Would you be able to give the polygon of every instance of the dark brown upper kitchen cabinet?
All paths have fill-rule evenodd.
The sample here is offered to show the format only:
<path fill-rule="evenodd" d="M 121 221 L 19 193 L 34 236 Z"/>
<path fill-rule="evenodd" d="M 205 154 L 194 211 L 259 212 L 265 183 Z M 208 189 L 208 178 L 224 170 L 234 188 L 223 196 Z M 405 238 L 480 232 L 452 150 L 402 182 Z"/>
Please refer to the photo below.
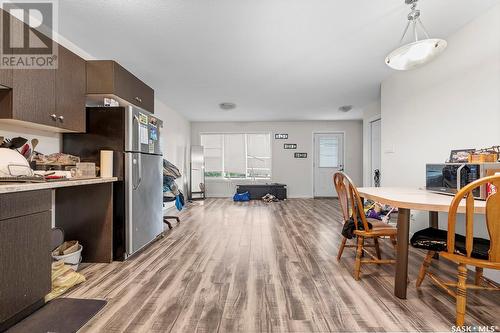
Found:
<path fill-rule="evenodd" d="M 0 87 L 1 85 L 0 89 L 9 88 L 11 88 L 12 87 L 13 71 L 12 69 L 0 69 Z"/>
<path fill-rule="evenodd" d="M 49 126 L 60 132 L 85 132 L 85 113 L 86 61 L 60 45 L 58 45 L 58 64 L 57 69 L 13 69 L 11 89 L 0 89 L 0 118 L 5 119 L 28 122 L 37 125 Z"/>
<path fill-rule="evenodd" d="M 150 112 L 154 113 L 154 90 L 132 74 L 116 62 L 109 60 L 95 60 L 91 61 L 87 61 L 87 94 L 99 96 L 117 97 L 142 108 Z"/>
<path fill-rule="evenodd" d="M 85 60 L 63 47 L 59 45 L 58 54 L 58 67 L 55 72 L 55 112 L 57 126 L 64 129 L 77 132 L 85 132 L 85 114 L 86 64 Z"/>
<path fill-rule="evenodd" d="M 49 126 L 57 127 L 57 118 L 55 114 L 55 69 L 16 69 L 13 71 L 12 100 L 10 119 L 19 120 Z"/>

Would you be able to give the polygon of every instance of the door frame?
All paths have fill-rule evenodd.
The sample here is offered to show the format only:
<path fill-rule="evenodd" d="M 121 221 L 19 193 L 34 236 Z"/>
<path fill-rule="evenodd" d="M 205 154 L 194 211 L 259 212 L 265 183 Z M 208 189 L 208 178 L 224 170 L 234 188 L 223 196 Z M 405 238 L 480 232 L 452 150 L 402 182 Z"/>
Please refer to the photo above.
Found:
<path fill-rule="evenodd" d="M 382 120 L 381 114 L 377 114 L 363 120 L 363 186 L 371 186 L 371 155 L 372 151 L 371 146 L 371 123 L 378 120 Z"/>
<path fill-rule="evenodd" d="M 373 186 L 372 181 L 374 178 L 374 174 L 371 173 L 374 171 L 373 164 L 373 142 L 372 140 L 374 131 L 373 130 L 373 124 L 376 122 L 380 122 L 380 141 L 381 141 L 381 137 L 382 133 L 381 128 L 381 119 L 377 119 L 369 122 L 370 138 L 369 136 L 370 142 L 370 147 L 369 145 L 370 153 L 369 158 L 370 164 L 369 162 L 370 172 L 370 179 L 369 177 L 370 184 L 368 185 Z M 381 163 L 381 159 L 382 157 L 380 154 L 380 163 Z M 381 147 L 380 148 L 380 152 L 381 154 Z M 381 142 L 380 142 L 380 146 L 381 146 Z M 380 166 L 379 171 L 381 168 Z"/>
<path fill-rule="evenodd" d="M 311 173 L 312 179 L 311 177 L 312 182 L 311 186 L 312 192 L 312 198 L 316 198 L 315 193 L 315 161 L 316 157 L 315 136 L 317 134 L 342 134 L 343 138 L 342 160 L 343 162 L 343 169 L 346 170 L 346 162 L 345 158 L 346 154 L 346 132 L 344 131 L 328 131 L 323 130 L 319 131 L 313 131 L 312 134 L 312 152 L 311 157 L 312 155 L 311 164 Z M 331 198 L 335 198 L 338 196 L 334 196 Z M 333 179 L 332 181 L 332 187 L 333 185 Z"/>

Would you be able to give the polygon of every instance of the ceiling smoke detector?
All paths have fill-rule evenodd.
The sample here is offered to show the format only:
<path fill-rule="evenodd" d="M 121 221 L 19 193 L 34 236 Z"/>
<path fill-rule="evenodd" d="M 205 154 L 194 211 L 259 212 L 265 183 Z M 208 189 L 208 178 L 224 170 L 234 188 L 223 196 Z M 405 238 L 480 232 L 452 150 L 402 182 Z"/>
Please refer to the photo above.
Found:
<path fill-rule="evenodd" d="M 220 103 L 219 106 L 222 110 L 231 110 L 236 108 L 236 104 L 235 103 L 225 102 L 224 103 Z"/>
<path fill-rule="evenodd" d="M 353 106 L 351 105 L 343 105 L 345 106 L 340 106 L 338 109 L 339 111 L 344 112 L 348 112 L 352 110 Z"/>

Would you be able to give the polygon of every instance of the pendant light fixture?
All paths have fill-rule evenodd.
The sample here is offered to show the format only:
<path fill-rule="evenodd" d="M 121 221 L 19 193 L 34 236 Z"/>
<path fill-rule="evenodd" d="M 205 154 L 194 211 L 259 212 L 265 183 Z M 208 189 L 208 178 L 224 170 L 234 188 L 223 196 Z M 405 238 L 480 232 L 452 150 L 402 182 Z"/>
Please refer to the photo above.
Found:
<path fill-rule="evenodd" d="M 400 43 L 401 45 L 410 28 L 412 29 L 414 41 L 410 43 L 401 46 L 392 52 L 386 57 L 385 61 L 388 66 L 396 70 L 409 70 L 429 62 L 435 58 L 444 51 L 447 45 L 446 41 L 442 39 L 430 38 L 420 19 L 420 10 L 416 9 L 418 0 L 405 0 L 406 4 L 411 6 L 411 12 L 407 15 L 408 22 L 401 38 Z M 419 39 L 419 30 L 424 33 L 425 39 Z"/>

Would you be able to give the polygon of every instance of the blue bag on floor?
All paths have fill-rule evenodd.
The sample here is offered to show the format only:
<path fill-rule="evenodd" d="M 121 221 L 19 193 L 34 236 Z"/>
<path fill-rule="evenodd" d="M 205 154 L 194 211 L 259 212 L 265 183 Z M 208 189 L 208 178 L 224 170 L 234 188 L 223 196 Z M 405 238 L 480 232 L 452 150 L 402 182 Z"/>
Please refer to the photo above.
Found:
<path fill-rule="evenodd" d="M 233 201 L 238 202 L 249 201 L 250 199 L 250 195 L 248 191 L 247 192 L 241 193 L 236 193 L 233 197 Z"/>

